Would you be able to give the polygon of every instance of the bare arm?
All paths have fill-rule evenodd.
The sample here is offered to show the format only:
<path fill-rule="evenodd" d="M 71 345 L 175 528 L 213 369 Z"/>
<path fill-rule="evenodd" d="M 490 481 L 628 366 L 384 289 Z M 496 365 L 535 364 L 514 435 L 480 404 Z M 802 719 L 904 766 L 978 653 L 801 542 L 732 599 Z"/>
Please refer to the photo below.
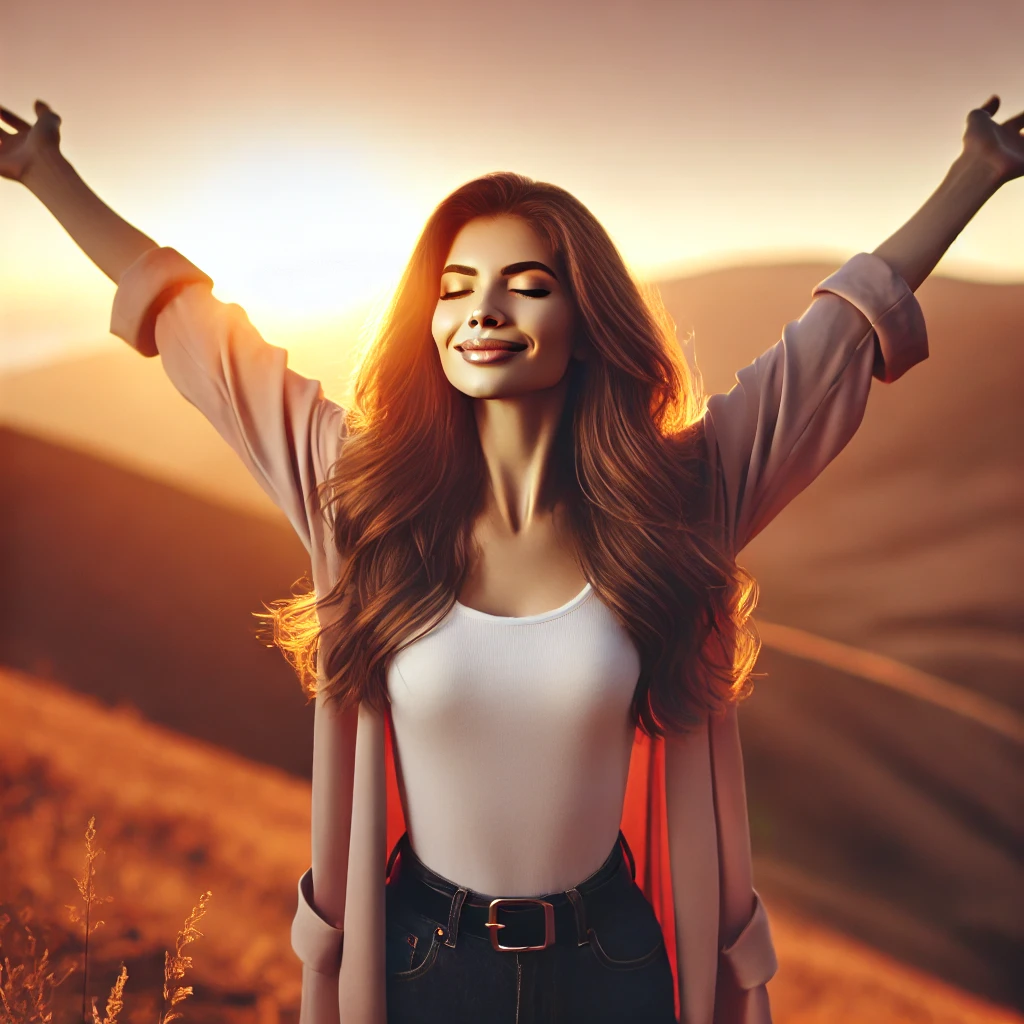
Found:
<path fill-rule="evenodd" d="M 146 250 L 156 247 L 158 243 L 134 227 L 103 202 L 89 187 L 62 154 L 58 152 L 45 156 L 31 167 L 22 181 L 45 205 L 92 261 L 116 284 L 124 271 Z"/>
<path fill-rule="evenodd" d="M 85 183 L 59 149 L 59 117 L 46 104 L 39 102 L 36 106 L 38 120 L 33 126 L 2 107 L 0 118 L 16 129 L 16 135 L 4 131 L 0 137 L 0 175 L 21 182 L 40 199 L 87 255 L 116 285 L 124 271 L 146 250 L 157 247 L 158 243 L 131 225 L 103 202 Z"/>
<path fill-rule="evenodd" d="M 914 292 L 926 278 L 958 235 L 998 187 L 993 173 L 988 167 L 961 156 L 955 161 L 938 187 L 911 218 L 873 251 L 904 279 L 910 289 Z"/>
<path fill-rule="evenodd" d="M 1024 174 L 1024 141 L 1020 134 L 1024 121 L 1024 112 L 1000 124 L 990 117 L 999 107 L 998 97 L 993 96 L 985 105 L 969 112 L 963 140 L 963 149 L 936 190 L 907 222 L 873 251 L 901 276 L 911 290 L 915 291 L 931 272 L 951 244 L 987 200 L 1007 181 Z"/>

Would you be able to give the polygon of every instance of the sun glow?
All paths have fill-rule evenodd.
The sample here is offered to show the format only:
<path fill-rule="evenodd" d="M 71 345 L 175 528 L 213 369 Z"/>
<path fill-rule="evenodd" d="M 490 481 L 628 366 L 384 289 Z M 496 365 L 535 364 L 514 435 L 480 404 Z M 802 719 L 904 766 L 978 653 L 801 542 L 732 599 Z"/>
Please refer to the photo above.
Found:
<path fill-rule="evenodd" d="M 341 146 L 303 146 L 300 162 L 284 167 L 287 157 L 252 149 L 235 150 L 193 188 L 175 215 L 175 233 L 188 242 L 190 258 L 212 275 L 219 298 L 241 303 L 253 317 L 307 327 L 376 301 L 381 293 L 389 291 L 397 281 L 429 212 L 417 207 L 397 183 L 390 183 L 352 151 Z"/>

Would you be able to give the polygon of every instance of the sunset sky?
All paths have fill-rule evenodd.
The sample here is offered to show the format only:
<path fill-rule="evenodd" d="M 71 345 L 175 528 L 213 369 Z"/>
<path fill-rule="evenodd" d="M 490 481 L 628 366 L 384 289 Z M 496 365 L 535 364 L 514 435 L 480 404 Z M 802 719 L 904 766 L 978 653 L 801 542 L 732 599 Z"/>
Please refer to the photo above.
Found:
<path fill-rule="evenodd" d="M 14 0 L 5 4 L 0 34 L 0 102 L 31 121 L 36 97 L 62 115 L 62 150 L 102 199 L 160 244 L 174 246 L 214 277 L 217 297 L 244 305 L 253 321 L 273 342 L 329 344 L 332 328 L 388 295 L 431 209 L 452 189 L 482 172 L 510 169 L 566 187 L 599 217 L 636 273 L 651 278 L 735 263 L 820 258 L 840 263 L 857 251 L 871 250 L 903 223 L 933 191 L 959 150 L 966 114 L 996 92 L 1002 100 L 998 121 L 1024 108 L 1024 4 L 1016 0 L 910 2 L 906 0 L 564 3 L 379 0 L 373 3 L 180 0 L 173 5 L 107 0 Z M 114 286 L 78 249 L 44 207 L 20 185 L 0 179 L 0 367 L 28 366 L 114 345 L 107 329 Z M 937 271 L 991 281 L 1024 281 L 1024 181 L 999 191 L 956 241 Z"/>

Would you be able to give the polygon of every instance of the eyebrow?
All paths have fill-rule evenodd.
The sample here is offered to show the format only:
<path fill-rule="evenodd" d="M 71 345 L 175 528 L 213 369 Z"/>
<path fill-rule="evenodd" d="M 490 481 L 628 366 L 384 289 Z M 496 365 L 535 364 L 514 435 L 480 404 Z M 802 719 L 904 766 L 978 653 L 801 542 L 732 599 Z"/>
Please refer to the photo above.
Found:
<path fill-rule="evenodd" d="M 558 282 L 558 278 L 554 271 L 542 262 L 530 260 L 509 264 L 500 271 L 502 276 L 510 276 L 533 269 L 545 272 Z M 442 274 L 449 273 L 456 273 L 468 276 L 477 276 L 478 272 L 475 268 L 466 265 L 450 264 L 443 269 Z"/>

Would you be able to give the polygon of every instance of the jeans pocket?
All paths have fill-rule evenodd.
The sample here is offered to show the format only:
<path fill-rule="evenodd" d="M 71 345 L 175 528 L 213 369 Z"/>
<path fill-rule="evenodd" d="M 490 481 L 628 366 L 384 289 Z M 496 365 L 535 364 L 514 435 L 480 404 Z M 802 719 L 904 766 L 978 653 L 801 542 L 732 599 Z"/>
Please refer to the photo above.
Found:
<path fill-rule="evenodd" d="M 612 956 L 604 949 L 594 929 L 588 929 L 589 945 L 596 959 L 606 967 L 617 970 L 631 970 L 641 968 L 656 959 L 662 951 L 664 944 L 663 936 L 658 937 L 653 947 L 647 952 L 635 957 Z"/>
<path fill-rule="evenodd" d="M 440 947 L 444 944 L 443 929 L 435 922 L 412 912 L 393 913 L 389 911 L 385 932 L 385 951 L 386 973 L 390 981 L 408 982 L 422 977 L 430 972 L 437 962 Z"/>
<path fill-rule="evenodd" d="M 587 926 L 588 944 L 595 959 L 603 966 L 612 970 L 625 971 L 638 969 L 665 955 L 664 936 L 654 911 L 640 889 L 634 886 L 622 899 Z"/>

